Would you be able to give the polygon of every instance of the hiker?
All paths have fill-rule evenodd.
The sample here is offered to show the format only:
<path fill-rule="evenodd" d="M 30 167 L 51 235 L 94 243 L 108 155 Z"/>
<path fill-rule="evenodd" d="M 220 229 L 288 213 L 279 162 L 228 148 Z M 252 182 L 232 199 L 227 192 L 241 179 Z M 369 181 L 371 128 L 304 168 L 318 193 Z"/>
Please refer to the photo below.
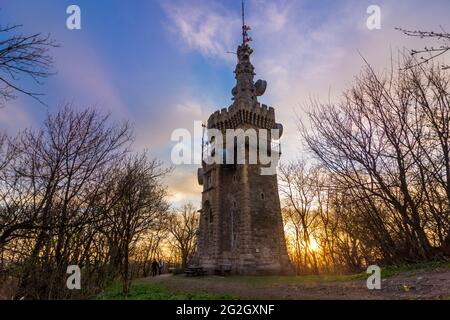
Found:
<path fill-rule="evenodd" d="M 157 275 L 158 269 L 158 264 L 156 260 L 154 258 L 151 265 L 152 272 L 152 276 L 155 277 Z"/>
<path fill-rule="evenodd" d="M 158 267 L 159 267 L 159 274 L 160 276 L 163 272 L 164 264 L 163 260 L 160 259 Z"/>

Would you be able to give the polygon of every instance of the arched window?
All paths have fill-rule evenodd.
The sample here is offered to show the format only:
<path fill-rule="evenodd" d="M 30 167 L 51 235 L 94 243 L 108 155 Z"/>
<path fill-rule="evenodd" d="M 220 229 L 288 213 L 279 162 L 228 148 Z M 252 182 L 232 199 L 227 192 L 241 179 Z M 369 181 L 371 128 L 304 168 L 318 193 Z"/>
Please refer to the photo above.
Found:
<path fill-rule="evenodd" d="M 265 195 L 262 191 L 260 194 L 260 196 L 261 200 L 265 200 Z"/>
<path fill-rule="evenodd" d="M 205 201 L 203 209 L 203 211 L 205 215 L 205 217 L 209 223 L 212 223 L 213 221 L 213 212 L 209 201 Z"/>
<path fill-rule="evenodd" d="M 206 177 L 206 181 L 205 188 L 206 189 L 212 188 L 212 178 L 210 174 L 209 173 Z"/>

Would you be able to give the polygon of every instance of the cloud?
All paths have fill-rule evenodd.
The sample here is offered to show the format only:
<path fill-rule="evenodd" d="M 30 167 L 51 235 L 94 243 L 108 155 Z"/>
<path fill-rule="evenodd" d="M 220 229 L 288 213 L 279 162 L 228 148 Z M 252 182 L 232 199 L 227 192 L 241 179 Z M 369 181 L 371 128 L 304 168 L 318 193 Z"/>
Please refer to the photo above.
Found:
<path fill-rule="evenodd" d="M 198 104 L 193 102 L 190 102 L 186 103 L 178 104 L 175 109 L 175 112 L 181 116 L 184 119 L 185 116 L 193 117 L 195 119 L 201 119 L 203 115 L 203 111 L 201 106 Z"/>
<path fill-rule="evenodd" d="M 147 148 L 151 147 L 154 150 L 165 150 L 173 144 L 170 140 L 172 132 L 176 129 L 186 129 L 193 133 L 194 121 L 204 121 L 209 116 L 207 110 L 206 105 L 212 105 L 204 101 L 184 96 L 181 96 L 176 99 L 171 101 L 167 101 L 161 104 L 161 109 L 166 110 L 162 113 L 157 115 L 157 120 L 151 114 L 147 114 L 142 110 L 140 120 L 136 125 L 137 136 L 136 139 L 136 144 L 138 148 Z M 164 156 L 169 160 L 170 153 L 165 152 Z M 183 101 L 184 97 L 187 100 Z"/>
<path fill-rule="evenodd" d="M 198 183 L 196 173 L 196 166 L 181 166 L 177 167 L 167 180 L 167 183 L 169 187 L 169 199 L 175 207 L 180 206 L 188 202 L 194 203 L 194 205 L 198 205 L 200 201 L 201 197 L 202 187 Z"/>
<path fill-rule="evenodd" d="M 13 135 L 17 133 L 25 128 L 31 127 L 34 123 L 33 118 L 30 113 L 25 107 L 19 100 L 13 100 L 8 102 L 6 106 L 0 107 L 0 128 L 8 133 L 8 134 Z"/>
<path fill-rule="evenodd" d="M 214 3 L 210 1 L 195 1 L 189 2 L 177 0 L 162 0 L 161 5 L 169 20 L 169 29 L 186 45 L 188 49 L 200 51 L 204 56 L 220 57 L 229 60 L 231 56 L 226 53 L 234 47 L 234 41 L 233 32 L 239 24 L 239 17 L 233 14 L 218 2 Z"/>

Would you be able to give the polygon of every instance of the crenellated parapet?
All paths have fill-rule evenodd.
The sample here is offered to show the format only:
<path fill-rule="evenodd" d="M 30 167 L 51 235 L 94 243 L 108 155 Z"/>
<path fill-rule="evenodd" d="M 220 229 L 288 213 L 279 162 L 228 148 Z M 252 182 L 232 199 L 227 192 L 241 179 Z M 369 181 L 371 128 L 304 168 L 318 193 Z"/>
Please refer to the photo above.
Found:
<path fill-rule="evenodd" d="M 221 130 L 230 129 L 235 129 L 243 125 L 250 125 L 259 128 L 268 129 L 268 130 L 276 128 L 275 115 L 274 107 L 269 107 L 264 104 L 256 103 L 250 108 L 241 108 L 233 104 L 229 109 L 225 108 L 212 114 L 208 120 L 208 124 L 207 127 Z"/>

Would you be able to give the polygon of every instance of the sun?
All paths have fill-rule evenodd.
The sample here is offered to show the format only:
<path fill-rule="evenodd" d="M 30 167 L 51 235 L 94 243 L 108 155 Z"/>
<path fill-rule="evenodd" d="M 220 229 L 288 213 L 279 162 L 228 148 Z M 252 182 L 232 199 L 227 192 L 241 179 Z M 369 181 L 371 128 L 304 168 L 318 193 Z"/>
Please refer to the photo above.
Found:
<path fill-rule="evenodd" d="M 310 237 L 309 248 L 312 251 L 317 251 L 319 249 L 319 245 L 316 240 L 312 237 Z"/>

